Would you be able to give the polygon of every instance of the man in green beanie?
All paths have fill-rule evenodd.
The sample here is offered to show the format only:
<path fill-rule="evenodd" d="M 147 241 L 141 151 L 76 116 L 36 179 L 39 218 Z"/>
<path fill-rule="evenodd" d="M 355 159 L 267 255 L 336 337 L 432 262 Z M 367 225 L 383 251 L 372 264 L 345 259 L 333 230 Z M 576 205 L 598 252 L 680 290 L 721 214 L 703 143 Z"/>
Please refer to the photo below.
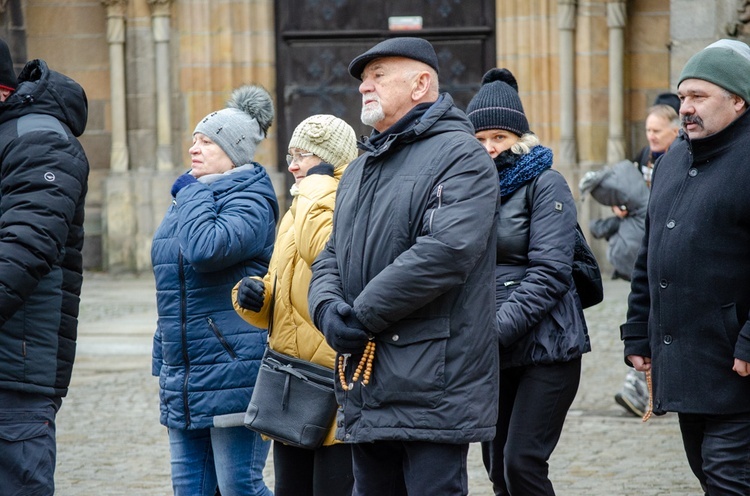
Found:
<path fill-rule="evenodd" d="M 621 326 L 625 361 L 637 370 L 651 373 L 653 413 L 677 412 L 689 465 L 708 495 L 750 495 L 750 321 L 750 194 L 750 112 L 746 112 L 750 98 L 750 46 L 735 40 L 720 40 L 689 58 L 679 78 L 680 116 L 686 139 L 672 146 L 658 163 L 654 173 L 644 240 L 633 272 L 626 323 Z"/>

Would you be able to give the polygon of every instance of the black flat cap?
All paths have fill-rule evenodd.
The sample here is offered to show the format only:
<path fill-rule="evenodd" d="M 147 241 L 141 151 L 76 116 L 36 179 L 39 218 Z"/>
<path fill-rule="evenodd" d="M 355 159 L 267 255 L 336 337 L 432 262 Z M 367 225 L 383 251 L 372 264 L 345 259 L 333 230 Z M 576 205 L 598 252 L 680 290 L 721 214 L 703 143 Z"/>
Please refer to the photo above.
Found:
<path fill-rule="evenodd" d="M 374 59 L 385 57 L 403 57 L 419 61 L 428 65 L 438 72 L 438 61 L 436 53 L 431 43 L 424 39 L 413 37 L 398 37 L 385 40 L 353 59 L 348 68 L 349 73 L 356 79 L 360 79 L 366 65 Z"/>

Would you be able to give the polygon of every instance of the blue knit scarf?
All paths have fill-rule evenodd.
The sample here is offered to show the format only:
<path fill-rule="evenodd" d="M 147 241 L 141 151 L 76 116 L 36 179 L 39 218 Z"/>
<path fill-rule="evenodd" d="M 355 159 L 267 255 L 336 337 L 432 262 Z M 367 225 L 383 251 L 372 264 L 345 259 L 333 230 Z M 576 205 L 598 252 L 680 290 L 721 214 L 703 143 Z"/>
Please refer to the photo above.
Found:
<path fill-rule="evenodd" d="M 553 154 L 550 149 L 540 145 L 538 145 L 530 150 L 528 154 L 518 155 L 513 165 L 498 170 L 498 174 L 501 191 L 501 197 L 506 197 L 515 191 L 522 185 L 535 177 L 545 170 L 552 167 L 553 159 Z M 501 159 L 502 154 L 496 158 L 496 164 L 499 163 L 497 159 Z"/>

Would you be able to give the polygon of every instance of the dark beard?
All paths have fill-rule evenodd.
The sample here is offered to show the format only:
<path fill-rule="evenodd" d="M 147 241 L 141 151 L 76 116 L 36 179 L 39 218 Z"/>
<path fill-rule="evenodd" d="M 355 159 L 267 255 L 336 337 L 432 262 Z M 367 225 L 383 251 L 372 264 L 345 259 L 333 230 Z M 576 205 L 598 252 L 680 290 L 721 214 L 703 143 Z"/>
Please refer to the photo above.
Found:
<path fill-rule="evenodd" d="M 500 171 L 514 166 L 520 156 L 514 153 L 509 149 L 502 152 L 494 158 L 495 165 L 497 170 Z"/>

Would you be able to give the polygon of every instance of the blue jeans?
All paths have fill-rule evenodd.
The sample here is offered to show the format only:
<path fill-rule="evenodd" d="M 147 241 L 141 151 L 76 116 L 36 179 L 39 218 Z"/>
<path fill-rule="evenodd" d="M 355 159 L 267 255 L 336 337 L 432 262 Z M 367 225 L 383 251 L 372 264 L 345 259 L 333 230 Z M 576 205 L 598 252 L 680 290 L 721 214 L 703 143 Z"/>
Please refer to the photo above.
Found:
<path fill-rule="evenodd" d="M 0 486 L 2 494 L 9 494 L 23 496 L 49 495 L 54 494 L 54 475 L 56 460 L 56 436 L 55 419 L 61 400 L 48 397 L 42 395 L 0 390 Z"/>
<path fill-rule="evenodd" d="M 192 430 L 176 429 L 168 429 L 171 458 L 172 482 L 175 496 L 215 496 L 217 486 L 222 496 L 272 496 L 272 492 L 266 486 L 263 480 L 263 471 L 270 446 L 270 441 L 263 441 L 259 434 L 244 427 L 244 426 L 225 428 L 209 428 Z"/>

